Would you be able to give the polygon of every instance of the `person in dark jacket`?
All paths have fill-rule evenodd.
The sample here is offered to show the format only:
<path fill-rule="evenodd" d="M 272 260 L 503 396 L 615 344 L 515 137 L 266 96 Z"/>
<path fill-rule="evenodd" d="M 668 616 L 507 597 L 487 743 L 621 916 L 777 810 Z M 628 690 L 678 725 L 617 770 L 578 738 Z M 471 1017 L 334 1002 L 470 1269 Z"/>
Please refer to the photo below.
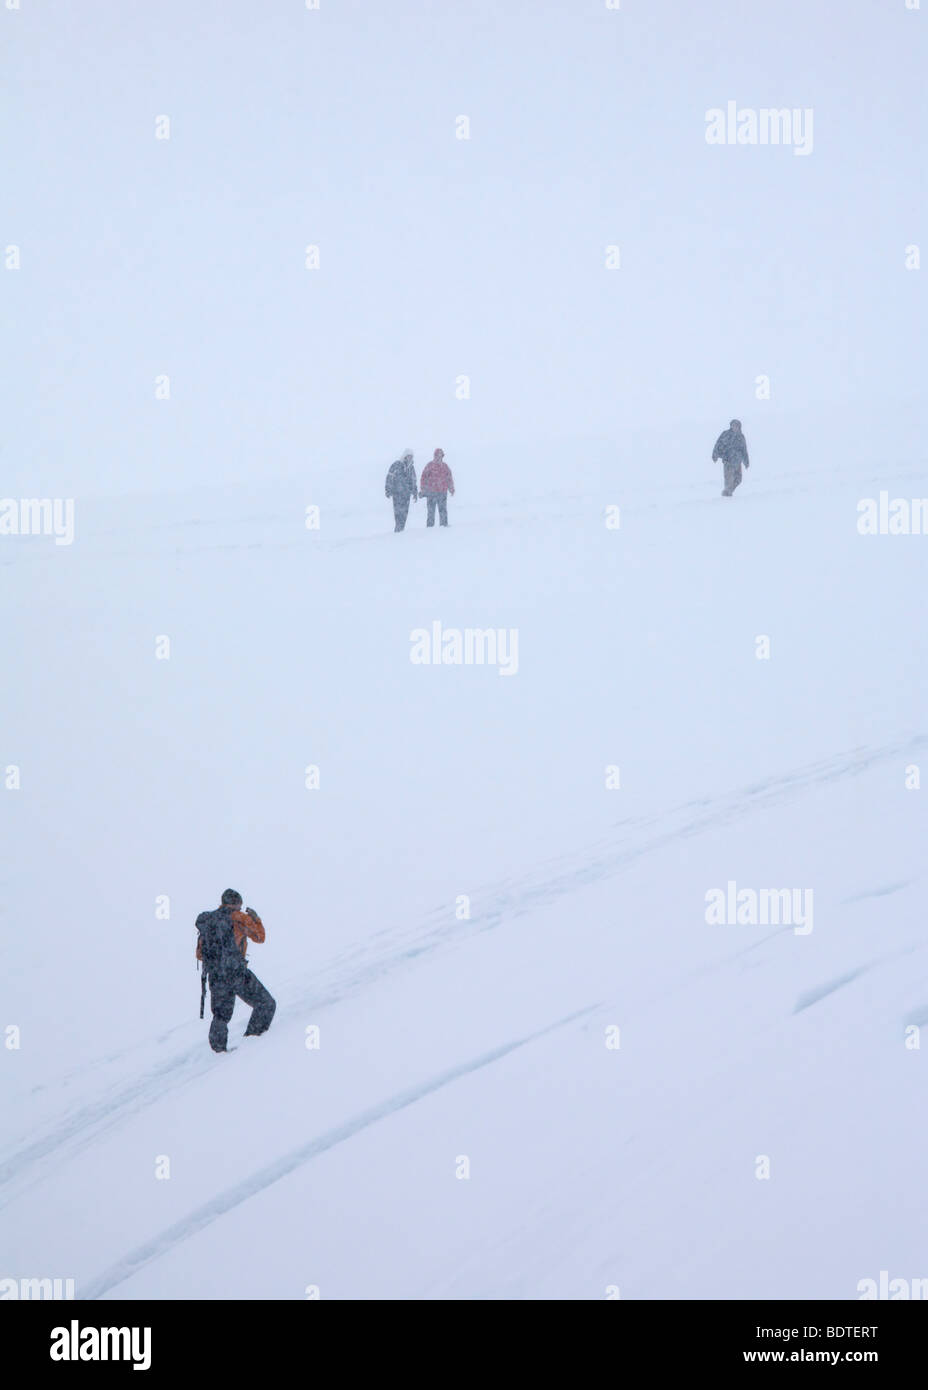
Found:
<path fill-rule="evenodd" d="M 713 462 L 723 461 L 724 487 L 721 495 L 730 497 L 742 481 L 742 463 L 745 468 L 749 467 L 748 452 L 740 421 L 733 418 L 728 429 L 722 432 L 715 444 L 712 457 Z"/>
<path fill-rule="evenodd" d="M 427 498 L 427 527 L 434 527 L 436 504 L 438 509 L 441 526 L 448 526 L 447 507 L 447 496 L 449 492 L 453 496 L 455 491 L 453 478 L 450 468 L 444 461 L 443 449 L 436 448 L 433 458 L 424 468 L 420 482 L 420 494 Z"/>
<path fill-rule="evenodd" d="M 412 451 L 406 450 L 399 461 L 394 462 L 388 471 L 385 482 L 385 494 L 388 499 L 392 499 L 395 519 L 395 532 L 400 532 L 404 530 L 408 514 L 410 500 L 418 500 L 417 484 Z"/>
<path fill-rule="evenodd" d="M 198 914 L 196 925 L 199 933 L 196 954 L 208 979 L 213 1017 L 209 1032 L 209 1044 L 215 1052 L 227 1052 L 228 1024 L 232 1017 L 236 996 L 252 1007 L 252 1012 L 244 1036 L 257 1036 L 268 1030 L 276 1010 L 276 1001 L 248 967 L 246 953 L 248 942 L 264 943 L 265 929 L 256 911 L 251 908 L 241 911 L 242 896 L 234 890 L 228 889 L 223 892 L 219 908 Z"/>

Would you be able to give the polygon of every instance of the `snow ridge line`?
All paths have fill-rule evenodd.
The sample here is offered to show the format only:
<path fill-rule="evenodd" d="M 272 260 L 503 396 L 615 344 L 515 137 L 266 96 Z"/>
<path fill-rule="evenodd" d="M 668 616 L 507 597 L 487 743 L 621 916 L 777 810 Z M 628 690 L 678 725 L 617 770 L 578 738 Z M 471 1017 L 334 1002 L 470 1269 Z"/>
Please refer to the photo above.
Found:
<path fill-rule="evenodd" d="M 462 938 L 497 927 L 502 921 L 514 919 L 591 884 L 618 874 L 629 864 L 680 839 L 690 837 L 800 796 L 810 789 L 860 775 L 893 758 L 911 755 L 928 745 L 928 735 L 919 735 L 877 748 L 860 747 L 712 798 L 694 799 L 653 815 L 619 823 L 607 839 L 550 860 L 517 879 L 497 881 L 471 896 L 472 916 L 468 923 L 448 922 L 447 910 L 431 914 L 416 928 L 401 934 L 390 928 L 373 936 L 360 951 L 356 949 L 348 959 L 370 957 L 385 936 L 380 958 L 385 968 L 396 956 L 397 950 L 404 942 L 403 959 L 419 956 L 452 937 Z M 376 961 L 370 960 L 366 973 L 376 970 Z M 427 927 L 434 920 L 441 925 Z"/>
<path fill-rule="evenodd" d="M 472 896 L 472 918 L 465 923 L 449 919 L 447 907 L 432 912 L 410 929 L 387 928 L 330 961 L 278 1008 L 277 1023 L 305 1016 L 306 1010 L 327 1007 L 444 946 L 495 928 L 601 880 L 618 874 L 629 864 L 668 845 L 804 794 L 807 790 L 862 774 L 895 757 L 907 756 L 928 745 L 928 736 L 919 735 L 877 748 L 860 747 L 713 798 L 694 799 L 662 812 L 619 823 L 610 838 L 549 861 L 518 879 L 498 881 Z M 169 1091 L 208 1074 L 215 1061 L 202 1041 L 161 1061 L 130 1081 L 120 1080 L 96 1098 L 63 1115 L 52 1127 L 7 1155 L 0 1165 L 0 1210 L 16 1197 L 12 1185 L 22 1176 L 27 1187 L 45 1174 L 29 1170 L 61 1149 L 63 1158 L 81 1151 L 103 1133 L 124 1122 Z"/>
<path fill-rule="evenodd" d="M 363 1130 L 397 1113 L 452 1083 L 498 1061 L 517 1050 L 594 1012 L 600 1004 L 587 1006 L 537 1030 L 444 1071 L 431 1079 L 404 1089 L 286 1154 L 218 1195 L 150 1240 L 134 1249 L 79 1291 L 77 1297 L 86 1300 L 98 1299 L 110 1290 L 252 1197 L 288 1176 L 320 1154 L 350 1139 Z"/>

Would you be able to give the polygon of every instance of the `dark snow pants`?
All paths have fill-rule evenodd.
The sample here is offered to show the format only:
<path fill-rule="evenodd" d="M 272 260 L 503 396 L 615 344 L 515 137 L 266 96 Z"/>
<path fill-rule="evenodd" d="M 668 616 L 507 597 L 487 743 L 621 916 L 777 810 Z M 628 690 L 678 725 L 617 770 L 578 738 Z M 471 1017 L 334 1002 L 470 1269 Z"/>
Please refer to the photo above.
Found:
<path fill-rule="evenodd" d="M 265 987 L 249 969 L 245 969 L 230 976 L 221 976 L 215 981 L 210 977 L 211 1006 L 213 1017 L 209 1032 L 209 1041 L 213 1051 L 220 1052 L 226 1049 L 228 1033 L 228 1024 L 232 1017 L 236 996 L 253 1008 L 244 1036 L 263 1034 L 268 1028 L 276 1010 L 276 1002 Z"/>
<path fill-rule="evenodd" d="M 447 492 L 426 494 L 427 502 L 427 527 L 434 527 L 436 503 L 437 504 L 441 526 L 448 526 L 447 507 Z"/>
<path fill-rule="evenodd" d="M 739 460 L 730 461 L 726 460 L 723 461 L 724 473 L 724 495 L 732 495 L 733 491 L 739 486 L 742 480 L 742 466 Z"/>
<path fill-rule="evenodd" d="M 395 532 L 400 532 L 404 530 L 406 524 L 411 498 L 411 494 L 407 493 L 400 495 L 394 494 L 392 498 L 393 504 L 395 523 Z"/>

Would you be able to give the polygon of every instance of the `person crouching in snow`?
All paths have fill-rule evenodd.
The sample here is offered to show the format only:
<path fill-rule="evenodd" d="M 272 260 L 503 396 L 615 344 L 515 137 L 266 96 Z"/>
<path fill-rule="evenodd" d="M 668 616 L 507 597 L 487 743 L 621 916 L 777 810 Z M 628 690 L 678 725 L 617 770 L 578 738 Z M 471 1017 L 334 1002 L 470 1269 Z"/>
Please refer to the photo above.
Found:
<path fill-rule="evenodd" d="M 436 448 L 433 458 L 423 470 L 419 488 L 420 495 L 425 495 L 427 502 L 427 527 L 434 527 L 435 511 L 437 505 L 441 526 L 448 526 L 447 509 L 447 496 L 449 492 L 453 496 L 455 491 L 453 477 L 450 469 L 444 461 L 443 449 Z"/>
<path fill-rule="evenodd" d="M 417 501 L 418 495 L 412 450 L 406 450 L 400 460 L 393 463 L 388 471 L 385 482 L 385 494 L 388 499 L 392 499 L 395 519 L 395 532 L 400 532 L 404 530 L 408 514 L 410 500 Z"/>

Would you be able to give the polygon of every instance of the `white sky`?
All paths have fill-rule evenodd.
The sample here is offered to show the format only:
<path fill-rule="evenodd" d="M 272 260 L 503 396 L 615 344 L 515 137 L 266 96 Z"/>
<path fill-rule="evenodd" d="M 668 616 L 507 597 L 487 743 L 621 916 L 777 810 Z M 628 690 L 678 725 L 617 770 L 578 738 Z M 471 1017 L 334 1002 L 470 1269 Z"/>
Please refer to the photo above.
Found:
<path fill-rule="evenodd" d="M 757 374 L 771 377 L 771 412 L 888 410 L 923 393 L 924 273 L 904 270 L 905 247 L 925 237 L 925 36 L 928 13 L 880 0 L 847 3 L 627 0 L 614 12 L 599 0 L 323 1 L 317 13 L 292 0 L 162 0 L 158 2 L 22 0 L 20 11 L 0 10 L 5 125 L 0 242 L 21 247 L 22 269 L 2 274 L 6 336 L 0 491 L 77 495 L 291 475 L 334 461 L 365 490 L 401 448 L 441 445 L 455 462 L 488 448 L 586 436 L 618 441 L 653 420 L 725 423 L 733 412 L 750 422 Z M 712 147 L 705 142 L 705 111 L 726 104 L 813 108 L 814 149 Z M 171 402 L 154 400 L 157 374 L 171 375 Z M 321 246 L 321 270 L 303 269 L 306 244 Z M 606 245 L 621 246 L 622 269 L 604 269 Z M 454 399 L 457 374 L 471 376 L 471 400 Z M 170 116 L 171 140 L 155 140 L 155 117 Z M 471 140 L 455 139 L 456 116 L 470 117 Z"/>

